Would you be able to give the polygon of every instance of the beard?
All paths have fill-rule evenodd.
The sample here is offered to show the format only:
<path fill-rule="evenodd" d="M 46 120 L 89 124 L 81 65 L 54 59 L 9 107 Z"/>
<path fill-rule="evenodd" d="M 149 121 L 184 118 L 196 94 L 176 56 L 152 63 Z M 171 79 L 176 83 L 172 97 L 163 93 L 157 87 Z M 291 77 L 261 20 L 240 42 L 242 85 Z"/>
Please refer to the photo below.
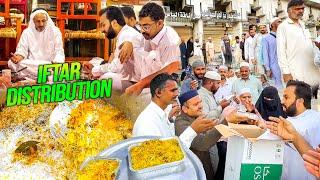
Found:
<path fill-rule="evenodd" d="M 116 37 L 116 33 L 112 27 L 110 26 L 107 32 L 105 32 L 107 38 L 110 39 L 110 40 L 115 38 Z"/>
<path fill-rule="evenodd" d="M 152 39 L 150 35 L 150 34 L 143 32 L 142 34 L 146 40 L 148 40 Z"/>
<path fill-rule="evenodd" d="M 195 74 L 196 77 L 201 80 L 204 78 L 204 74 Z"/>
<path fill-rule="evenodd" d="M 286 116 L 293 117 L 296 115 L 297 111 L 296 104 L 295 106 L 296 102 L 295 104 L 296 101 L 292 103 L 289 107 L 285 107 L 285 110 Z"/>

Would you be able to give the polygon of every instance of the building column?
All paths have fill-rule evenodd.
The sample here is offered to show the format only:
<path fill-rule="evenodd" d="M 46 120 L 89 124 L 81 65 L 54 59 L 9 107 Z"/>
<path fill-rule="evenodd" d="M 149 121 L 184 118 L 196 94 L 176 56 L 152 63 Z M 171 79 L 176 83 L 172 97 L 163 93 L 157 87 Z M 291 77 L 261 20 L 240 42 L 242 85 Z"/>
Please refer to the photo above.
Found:
<path fill-rule="evenodd" d="M 200 19 L 195 23 L 193 35 L 194 39 L 198 38 L 200 43 L 202 44 L 203 42 L 203 21 L 204 20 Z"/>

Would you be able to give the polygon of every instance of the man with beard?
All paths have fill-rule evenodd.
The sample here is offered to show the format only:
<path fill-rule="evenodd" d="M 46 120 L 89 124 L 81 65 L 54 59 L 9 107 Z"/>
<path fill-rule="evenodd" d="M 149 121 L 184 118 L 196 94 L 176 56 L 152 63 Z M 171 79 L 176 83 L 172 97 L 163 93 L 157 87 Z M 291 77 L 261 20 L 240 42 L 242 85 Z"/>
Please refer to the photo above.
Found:
<path fill-rule="evenodd" d="M 121 7 L 121 10 L 124 16 L 126 24 L 131 27 L 132 27 L 139 32 L 140 32 L 140 28 L 138 27 L 135 13 L 133 8 L 129 6 L 123 6 L 125 7 Z"/>
<path fill-rule="evenodd" d="M 241 78 L 236 79 L 233 83 L 232 88 L 232 92 L 237 95 L 239 95 L 240 91 L 244 88 L 248 88 L 251 90 L 253 102 L 255 104 L 258 99 L 259 96 L 262 91 L 262 85 L 260 81 L 256 78 L 255 77 L 250 75 L 250 67 L 249 63 L 245 62 L 241 62 L 243 63 L 240 63 L 240 70 Z"/>
<path fill-rule="evenodd" d="M 259 28 L 260 33 L 258 33 L 256 41 L 256 59 L 255 71 L 253 72 L 260 74 L 265 74 L 265 71 L 263 66 L 264 64 L 262 50 L 262 40 L 267 34 L 268 33 L 266 24 L 261 24 L 260 23 Z"/>
<path fill-rule="evenodd" d="M 201 60 L 197 60 L 193 62 L 192 66 L 193 74 L 187 74 L 186 78 L 183 82 L 182 86 L 181 87 L 181 94 L 183 94 L 189 91 L 194 90 L 200 89 L 201 85 L 202 87 L 202 82 L 204 75 L 206 72 L 206 68 L 204 62 Z"/>
<path fill-rule="evenodd" d="M 133 136 L 158 136 L 166 138 L 175 136 L 175 128 L 173 123 L 169 121 L 168 116 L 168 106 L 176 101 L 178 94 L 178 89 L 177 82 L 173 79 L 171 75 L 163 73 L 158 75 L 152 80 L 150 84 L 151 97 L 151 102 L 140 114 L 134 124 L 133 131 Z M 185 146 L 189 148 L 194 138 L 199 134 L 207 131 L 211 129 L 215 126 L 215 122 L 211 120 L 207 119 L 203 117 L 199 117 L 194 121 L 181 133 L 179 137 Z"/>
<path fill-rule="evenodd" d="M 97 77 L 100 77 L 100 79 L 104 79 L 113 78 L 113 89 L 120 90 L 124 90 L 128 86 L 132 84 L 131 82 L 137 82 L 138 80 L 131 76 L 131 69 L 133 58 L 133 49 L 141 48 L 143 38 L 140 33 L 130 26 L 126 25 L 124 17 L 121 11 L 118 7 L 111 6 L 101 10 L 99 14 L 100 14 L 100 22 L 102 26 L 102 29 L 108 39 L 112 39 L 117 38 L 116 44 L 116 48 L 114 54 L 114 58 L 111 63 L 107 63 L 102 65 L 98 65 L 92 68 L 92 74 Z"/>
<path fill-rule="evenodd" d="M 320 142 L 320 112 L 311 109 L 311 99 L 312 95 L 310 86 L 304 82 L 300 81 L 294 81 L 292 80 L 287 83 L 287 87 L 284 91 L 282 102 L 286 115 L 288 116 L 287 120 L 292 123 L 293 126 L 314 149 L 317 147 Z M 304 163 L 302 158 L 297 150 L 292 146 L 285 146 L 282 179 L 287 180 L 315 179 L 312 175 L 308 173 L 304 167 Z"/>
<path fill-rule="evenodd" d="M 218 90 L 215 94 L 214 96 L 218 102 L 222 101 L 223 99 L 230 100 L 229 98 L 233 97 L 232 96 L 232 82 L 227 79 L 228 69 L 228 67 L 221 65 L 218 69 L 218 73 L 220 74 L 221 78 L 221 82 L 220 86 Z"/>
<path fill-rule="evenodd" d="M 180 115 L 176 118 L 175 123 L 175 131 L 176 135 L 179 135 L 185 131 L 195 120 L 199 118 L 203 118 L 202 109 L 202 103 L 201 99 L 196 90 L 192 90 L 179 96 L 179 103 L 180 101 L 182 111 Z M 216 144 L 219 139 L 221 135 L 216 129 L 212 129 L 204 133 L 198 134 L 194 139 L 192 143 L 190 148 L 198 157 L 201 161 L 203 165 L 206 175 L 206 179 L 210 180 L 214 179 L 214 173 L 212 164 L 210 160 L 210 156 L 209 149 Z M 217 120 L 214 121 L 217 122 Z"/>
<path fill-rule="evenodd" d="M 249 63 L 251 65 L 255 64 L 256 60 L 255 52 L 256 46 L 256 26 L 254 25 L 250 25 L 249 28 L 249 36 L 245 41 L 244 49 L 245 53 L 245 61 Z"/>
<path fill-rule="evenodd" d="M 303 0 L 291 0 L 288 4 L 287 8 L 288 18 L 284 22 L 279 25 L 277 32 L 277 52 L 279 65 L 282 72 L 283 78 L 285 83 L 292 79 L 297 80 L 303 81 L 311 85 L 311 86 L 319 84 L 320 70 L 315 66 L 314 61 L 313 42 L 312 44 L 310 32 L 306 29 L 302 21 L 300 20 L 303 16 L 305 7 Z"/>
<path fill-rule="evenodd" d="M 143 6 L 139 13 L 139 24 L 141 28 L 141 32 L 144 38 L 143 49 L 144 52 L 136 52 L 134 56 L 140 54 L 140 56 L 145 57 L 138 61 L 134 61 L 134 74 L 139 80 L 137 83 L 127 88 L 125 92 L 130 95 L 137 95 L 141 94 L 142 90 L 149 87 L 151 80 L 157 75 L 162 73 L 166 73 L 171 74 L 177 72 L 180 68 L 180 51 L 179 47 L 180 39 L 176 31 L 172 28 L 164 25 L 165 15 L 163 8 L 159 5 L 155 3 L 150 2 Z M 145 52 L 148 53 L 146 57 L 142 54 Z M 128 61 L 126 59 L 123 63 Z"/>
<path fill-rule="evenodd" d="M 35 79 L 37 78 L 38 70 L 39 65 L 55 63 L 64 63 L 65 57 L 62 40 L 62 36 L 60 30 L 56 27 L 54 23 L 46 11 L 42 8 L 34 9 L 31 14 L 29 24 L 27 29 L 23 31 L 19 42 L 17 46 L 16 51 L 12 56 L 8 62 L 9 68 L 16 72 L 26 67 L 28 67 L 17 75 L 22 78 L 26 77 L 30 78 Z"/>

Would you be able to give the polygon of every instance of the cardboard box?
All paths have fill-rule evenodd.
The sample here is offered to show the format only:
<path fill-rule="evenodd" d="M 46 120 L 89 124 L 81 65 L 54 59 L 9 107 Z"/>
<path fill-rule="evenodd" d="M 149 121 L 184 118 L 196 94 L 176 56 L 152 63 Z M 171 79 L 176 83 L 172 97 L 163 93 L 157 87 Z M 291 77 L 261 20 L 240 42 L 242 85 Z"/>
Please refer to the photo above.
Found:
<path fill-rule="evenodd" d="M 284 143 L 279 137 L 274 135 L 267 131 L 263 130 L 256 126 L 252 125 L 236 125 L 234 124 L 227 126 L 221 124 L 216 126 L 216 128 L 223 136 L 228 138 L 228 142 L 226 159 L 224 179 L 227 180 L 281 180 L 283 159 Z"/>

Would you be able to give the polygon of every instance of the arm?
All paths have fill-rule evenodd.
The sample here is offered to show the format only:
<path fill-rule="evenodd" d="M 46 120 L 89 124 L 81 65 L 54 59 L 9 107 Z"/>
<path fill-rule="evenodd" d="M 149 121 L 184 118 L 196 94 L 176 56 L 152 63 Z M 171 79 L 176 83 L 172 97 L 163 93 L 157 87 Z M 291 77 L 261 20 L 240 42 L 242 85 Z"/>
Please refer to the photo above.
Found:
<path fill-rule="evenodd" d="M 284 77 L 285 83 L 290 80 L 291 73 L 289 68 L 290 64 L 288 61 L 286 53 L 286 47 L 287 49 L 286 40 L 286 33 L 284 27 L 280 25 L 277 31 L 277 50 L 278 62 L 281 70 Z M 292 80 L 292 77 L 291 78 Z"/>
<path fill-rule="evenodd" d="M 53 60 L 53 63 L 61 63 L 65 62 L 65 56 L 63 47 L 62 36 L 60 30 L 57 30 L 56 32 L 55 30 L 54 46 L 55 52 L 55 56 Z"/>
<path fill-rule="evenodd" d="M 20 39 L 16 48 L 15 56 L 16 55 L 18 55 L 22 57 L 22 59 L 24 59 L 28 57 L 28 48 L 29 50 L 28 43 L 28 39 L 27 35 L 28 31 L 26 30 L 24 31 L 23 31 Z"/>

